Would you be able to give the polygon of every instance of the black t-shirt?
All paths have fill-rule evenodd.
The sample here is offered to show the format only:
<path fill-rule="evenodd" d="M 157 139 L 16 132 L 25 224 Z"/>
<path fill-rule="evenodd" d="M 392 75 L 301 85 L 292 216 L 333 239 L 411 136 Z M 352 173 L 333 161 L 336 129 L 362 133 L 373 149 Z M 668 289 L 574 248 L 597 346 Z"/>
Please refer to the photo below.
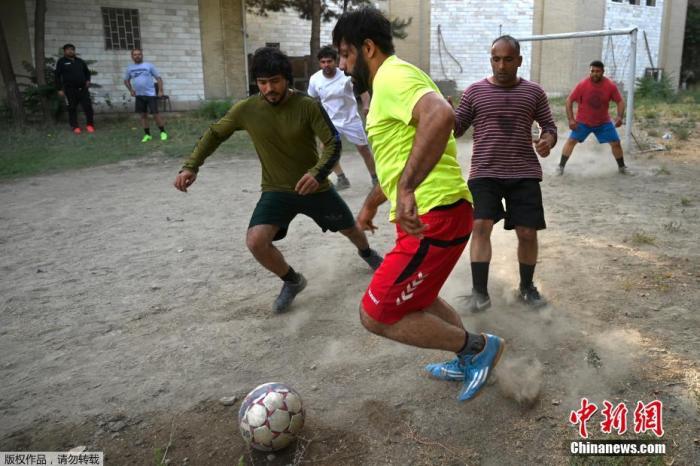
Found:
<path fill-rule="evenodd" d="M 55 80 L 57 88 L 60 89 L 67 85 L 77 87 L 83 87 L 86 82 L 90 80 L 90 74 L 86 62 L 76 56 L 73 60 L 63 57 L 58 60 L 56 65 L 55 76 Z"/>

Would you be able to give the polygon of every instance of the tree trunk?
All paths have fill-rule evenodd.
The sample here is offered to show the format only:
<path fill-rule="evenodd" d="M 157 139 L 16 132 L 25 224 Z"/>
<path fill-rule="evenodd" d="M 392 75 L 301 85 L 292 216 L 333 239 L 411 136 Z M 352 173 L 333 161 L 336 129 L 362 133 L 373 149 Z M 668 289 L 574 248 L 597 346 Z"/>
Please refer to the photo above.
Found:
<path fill-rule="evenodd" d="M 4 31 L 0 21 L 0 71 L 6 88 L 7 96 L 7 100 L 11 110 L 15 123 L 21 126 L 24 124 L 25 117 L 21 94 L 18 88 Z"/>
<path fill-rule="evenodd" d="M 310 46 L 309 69 L 309 76 L 318 69 L 318 62 L 317 55 L 320 48 L 321 9 L 321 0 L 311 0 L 311 31 Z"/>
<path fill-rule="evenodd" d="M 34 40 L 35 48 L 35 68 L 37 84 L 40 88 L 44 89 L 46 85 L 45 62 L 45 27 L 46 5 L 46 0 L 36 0 L 35 9 L 35 22 L 34 20 L 35 34 Z M 45 123 L 49 121 L 51 117 L 48 96 L 43 92 L 39 94 Z"/>

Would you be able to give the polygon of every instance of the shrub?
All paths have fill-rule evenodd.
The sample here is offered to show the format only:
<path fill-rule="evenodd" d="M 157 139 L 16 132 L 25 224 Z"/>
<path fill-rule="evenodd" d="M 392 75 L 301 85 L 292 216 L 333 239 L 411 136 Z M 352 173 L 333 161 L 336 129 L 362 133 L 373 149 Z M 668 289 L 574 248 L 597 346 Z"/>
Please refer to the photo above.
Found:
<path fill-rule="evenodd" d="M 208 101 L 204 101 L 200 107 L 198 113 L 201 117 L 209 119 L 218 119 L 224 116 L 230 108 L 232 104 L 231 100 L 210 100 Z"/>

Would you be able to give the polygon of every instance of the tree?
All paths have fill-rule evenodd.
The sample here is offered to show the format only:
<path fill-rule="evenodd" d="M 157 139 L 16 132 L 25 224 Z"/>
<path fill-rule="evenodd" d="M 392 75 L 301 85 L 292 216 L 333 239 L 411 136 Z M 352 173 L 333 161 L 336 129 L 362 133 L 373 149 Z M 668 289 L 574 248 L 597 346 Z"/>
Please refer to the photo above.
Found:
<path fill-rule="evenodd" d="M 16 77 L 14 72 L 2 22 L 0 20 L 0 71 L 6 88 L 8 104 L 11 110 L 13 118 L 16 124 L 23 125 L 25 118 L 22 102 L 22 97 L 16 82 Z"/>
<path fill-rule="evenodd" d="M 328 22 L 350 9 L 371 5 L 371 0 L 247 0 L 249 11 L 260 16 L 267 16 L 267 12 L 276 12 L 285 11 L 289 8 L 297 12 L 300 18 L 311 21 L 311 28 L 309 66 L 309 71 L 318 69 L 316 56 L 320 47 L 320 36 L 321 22 Z M 405 28 L 411 23 L 412 19 L 404 20 L 395 17 L 392 21 L 392 32 L 395 37 L 402 39 L 406 37 Z"/>
<path fill-rule="evenodd" d="M 39 89 L 45 89 L 47 85 L 45 59 L 45 27 L 46 5 L 46 0 L 36 0 L 35 9 L 34 35 L 36 82 Z M 45 92 L 39 94 L 42 110 L 45 121 L 49 121 L 51 115 L 49 101 L 48 97 Z"/>

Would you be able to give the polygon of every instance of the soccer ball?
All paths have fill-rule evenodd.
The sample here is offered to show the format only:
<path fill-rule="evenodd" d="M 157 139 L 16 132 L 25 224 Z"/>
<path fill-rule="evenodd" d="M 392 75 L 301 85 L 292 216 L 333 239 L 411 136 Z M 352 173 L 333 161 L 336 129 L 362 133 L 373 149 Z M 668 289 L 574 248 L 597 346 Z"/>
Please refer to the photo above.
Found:
<path fill-rule="evenodd" d="M 261 385 L 252 390 L 243 401 L 240 408 L 238 419 L 240 431 L 246 443 L 257 450 L 266 451 L 274 451 L 284 448 L 292 442 L 304 425 L 305 413 L 301 398 L 298 393 L 291 388 L 281 383 L 272 382 Z"/>

